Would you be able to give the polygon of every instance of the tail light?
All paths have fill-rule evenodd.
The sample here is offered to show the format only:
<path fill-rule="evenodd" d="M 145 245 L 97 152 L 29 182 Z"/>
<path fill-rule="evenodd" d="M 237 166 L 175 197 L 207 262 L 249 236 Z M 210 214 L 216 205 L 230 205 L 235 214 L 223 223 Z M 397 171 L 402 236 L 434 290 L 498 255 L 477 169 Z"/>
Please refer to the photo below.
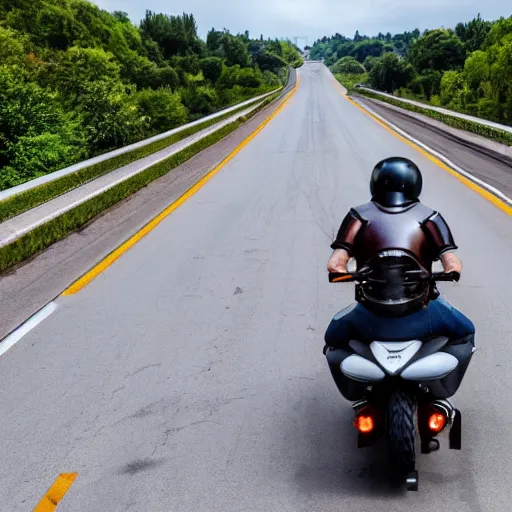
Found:
<path fill-rule="evenodd" d="M 362 434 L 369 434 L 374 430 L 375 426 L 375 422 L 373 417 L 364 415 L 358 415 L 355 420 L 355 426 L 358 431 Z"/>
<path fill-rule="evenodd" d="M 428 426 L 431 432 L 437 434 L 441 432 L 445 427 L 447 423 L 447 417 L 441 413 L 436 411 L 431 414 L 428 421 Z"/>
<path fill-rule="evenodd" d="M 367 406 L 363 407 L 357 411 L 354 421 L 354 426 L 360 434 L 368 435 L 374 432 L 378 423 L 378 411 L 368 404 Z"/>

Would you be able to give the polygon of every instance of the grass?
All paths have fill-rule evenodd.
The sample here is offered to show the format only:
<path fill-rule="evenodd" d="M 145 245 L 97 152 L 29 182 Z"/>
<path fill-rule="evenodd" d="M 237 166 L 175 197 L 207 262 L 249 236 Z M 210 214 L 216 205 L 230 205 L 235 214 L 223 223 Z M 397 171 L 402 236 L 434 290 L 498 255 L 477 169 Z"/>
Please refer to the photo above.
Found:
<path fill-rule="evenodd" d="M 421 114 L 442 122 L 451 127 L 467 131 L 506 145 L 512 146 L 512 134 L 501 130 L 468 120 L 452 116 L 397 100 L 386 96 L 382 96 L 365 90 L 357 89 L 357 94 L 382 101 L 395 106 L 417 113 Z"/>
<path fill-rule="evenodd" d="M 128 164 L 152 154 L 180 141 L 233 115 L 240 111 L 248 108 L 247 105 L 213 119 L 181 131 L 168 137 L 121 155 L 90 166 L 51 182 L 39 186 L 11 197 L 0 202 L 0 222 L 4 221 L 51 200 L 82 185 Z"/>
<path fill-rule="evenodd" d="M 347 91 L 350 93 L 356 90 L 355 87 L 356 84 L 360 83 L 364 84 L 368 77 L 368 73 L 360 74 L 342 74 L 338 73 L 333 76 L 347 89 Z"/>
<path fill-rule="evenodd" d="M 39 227 L 10 244 L 0 249 L 0 273 L 11 267 L 36 254 L 62 238 L 82 227 L 96 216 L 169 172 L 208 147 L 216 143 L 234 131 L 280 95 L 279 91 L 265 99 L 257 109 L 229 124 L 165 160 L 147 169 L 98 196 L 93 198 L 47 223 Z"/>

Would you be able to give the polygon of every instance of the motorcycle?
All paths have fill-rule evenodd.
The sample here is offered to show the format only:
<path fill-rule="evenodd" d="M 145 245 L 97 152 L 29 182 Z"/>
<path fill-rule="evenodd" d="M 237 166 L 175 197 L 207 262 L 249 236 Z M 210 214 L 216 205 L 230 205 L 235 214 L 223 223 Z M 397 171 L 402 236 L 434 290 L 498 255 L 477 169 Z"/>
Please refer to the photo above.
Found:
<path fill-rule="evenodd" d="M 439 450 L 440 444 L 437 438 L 443 431 L 449 430 L 449 449 L 461 450 L 461 412 L 455 408 L 449 400 L 458 389 L 475 350 L 474 345 L 467 343 L 454 343 L 446 337 L 436 337 L 403 341 L 385 341 L 373 340 L 369 343 L 356 340 L 350 341 L 348 349 L 333 348 L 326 346 L 324 350 L 334 380 L 343 397 L 352 402 L 354 413 L 354 425 L 358 432 L 358 448 L 371 447 L 383 439 L 386 439 L 391 469 L 405 479 L 407 490 L 418 491 L 419 477 L 416 467 L 416 434 L 418 430 L 422 455 Z M 434 290 L 437 281 L 458 281 L 459 273 L 430 273 L 423 270 L 404 271 L 405 280 L 429 280 Z M 329 274 L 329 282 L 334 283 L 356 282 L 360 284 L 367 283 L 372 271 L 366 268 L 357 272 L 344 274 L 334 273 Z"/>

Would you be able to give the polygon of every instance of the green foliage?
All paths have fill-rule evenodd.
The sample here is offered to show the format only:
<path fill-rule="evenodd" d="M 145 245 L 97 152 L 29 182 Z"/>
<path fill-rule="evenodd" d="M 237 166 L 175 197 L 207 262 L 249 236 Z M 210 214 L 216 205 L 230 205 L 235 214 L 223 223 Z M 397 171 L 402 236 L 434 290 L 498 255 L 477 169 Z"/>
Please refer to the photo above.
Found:
<path fill-rule="evenodd" d="M 149 120 L 142 115 L 137 108 L 134 98 L 135 88 L 121 83 L 108 80 L 99 80 L 85 85 L 79 108 L 79 113 L 84 125 L 89 146 L 94 153 L 104 152 L 141 139 L 147 132 L 149 125 Z"/>
<path fill-rule="evenodd" d="M 456 35 L 452 32 L 444 29 L 437 29 L 435 30 L 427 31 L 423 36 L 415 41 L 412 46 L 410 52 L 409 59 L 411 63 L 420 73 L 425 70 L 436 70 L 441 71 L 461 68 L 464 64 L 466 53 L 463 45 Z"/>
<path fill-rule="evenodd" d="M 458 23 L 455 28 L 455 33 L 464 44 L 466 50 L 470 53 L 482 49 L 488 34 L 492 27 L 492 23 L 484 20 L 481 17 L 479 13 L 477 17 L 468 23 Z"/>
<path fill-rule="evenodd" d="M 22 182 L 29 178 L 41 176 L 47 173 L 49 169 L 56 169 L 64 161 L 69 161 L 72 156 L 73 149 L 59 133 L 52 133 L 47 132 L 37 135 L 28 135 L 19 137 L 14 145 L 10 146 L 6 152 L 10 164 L 7 168 L 7 172 L 13 176 L 16 172 L 17 182 Z"/>
<path fill-rule="evenodd" d="M 343 57 L 335 64 L 331 68 L 332 72 L 336 74 L 353 74 L 360 75 L 365 73 L 366 71 L 365 67 L 352 57 L 348 56 L 347 57 Z"/>
<path fill-rule="evenodd" d="M 441 80 L 443 75 L 442 72 L 434 69 L 425 69 L 410 82 L 410 89 L 415 93 L 424 97 L 429 101 L 434 96 L 440 95 Z M 405 86 L 407 82 L 403 84 Z"/>
<path fill-rule="evenodd" d="M 181 16 L 171 16 L 164 14 L 157 14 L 147 9 L 145 17 L 142 21 L 140 27 L 143 34 L 147 37 L 155 41 L 160 47 L 165 58 L 169 58 L 176 55 L 187 55 L 190 51 L 191 47 L 195 45 L 199 46 L 199 42 L 197 42 L 197 28 L 195 20 L 193 16 L 185 13 Z"/>
<path fill-rule="evenodd" d="M 440 90 L 440 98 L 441 104 L 446 105 L 450 104 L 456 97 L 459 91 L 463 88 L 464 84 L 464 79 L 463 74 L 459 71 L 446 71 L 441 79 Z"/>
<path fill-rule="evenodd" d="M 221 58 L 217 57 L 208 57 L 200 61 L 200 67 L 203 74 L 204 78 L 214 84 L 218 81 L 222 73 L 223 69 L 223 63 Z"/>
<path fill-rule="evenodd" d="M 173 93 L 170 88 L 161 88 L 157 90 L 145 89 L 135 94 L 135 101 L 138 107 L 138 111 L 142 114 L 147 121 L 152 132 L 159 133 L 167 131 L 186 123 L 188 119 L 188 113 L 181 101 L 181 96 L 177 93 Z"/>
<path fill-rule="evenodd" d="M 77 127 L 66 115 L 62 108 L 59 95 L 51 92 L 30 81 L 28 72 L 22 68 L 4 65 L 0 67 L 0 165 L 6 169 L 0 175 L 0 189 L 16 185 L 32 177 L 56 170 L 72 160 L 75 155 L 84 156 L 84 151 L 80 149 L 83 135 Z"/>
<path fill-rule="evenodd" d="M 239 71 L 237 75 L 236 82 L 239 86 L 249 88 L 257 88 L 261 86 L 263 82 L 263 78 L 261 72 L 252 68 L 244 68 Z"/>
<path fill-rule="evenodd" d="M 365 59 L 363 65 L 367 72 L 370 72 L 374 66 L 378 59 L 377 57 L 369 56 Z"/>
<path fill-rule="evenodd" d="M 298 49 L 288 41 L 251 40 L 248 32 L 236 35 L 211 29 L 206 44 L 198 37 L 195 19 L 192 14 L 168 15 L 148 11 L 139 26 L 135 26 L 123 11 L 106 12 L 86 0 L 5 0 L 0 3 L 0 113 L 0 187 L 5 188 L 98 154 L 141 139 L 269 90 L 280 85 L 288 65 L 299 66 L 303 64 Z"/>
<path fill-rule="evenodd" d="M 263 49 L 256 57 L 256 62 L 260 69 L 264 71 L 274 71 L 274 72 L 280 68 L 285 67 L 288 63 L 280 56 L 271 52 L 267 49 Z"/>
<path fill-rule="evenodd" d="M 228 67 L 238 65 L 242 67 L 249 67 L 251 62 L 247 47 L 240 39 L 229 34 L 225 34 L 222 40 L 222 47 Z"/>
<path fill-rule="evenodd" d="M 509 41 L 512 36 L 512 15 L 508 18 L 501 18 L 493 24 L 485 40 L 484 45 L 484 49 L 487 49 L 494 45 L 501 45 Z"/>
<path fill-rule="evenodd" d="M 119 81 L 120 75 L 120 66 L 114 59 L 114 55 L 97 48 L 83 48 L 74 46 L 63 52 L 57 54 L 56 65 L 49 68 L 47 79 L 48 83 L 54 88 L 58 88 L 66 95 L 72 97 L 76 102 L 92 82 L 99 80 L 106 80 Z"/>
<path fill-rule="evenodd" d="M 190 87 L 183 91 L 182 96 L 183 102 L 194 118 L 198 115 L 207 115 L 214 112 L 217 108 L 218 102 L 218 98 L 217 91 L 213 88 L 209 86 L 200 86 L 198 87 Z"/>
<path fill-rule="evenodd" d="M 368 77 L 366 73 L 362 75 L 358 74 L 357 75 L 353 74 L 336 74 L 335 77 L 347 90 L 349 92 L 354 92 L 356 84 L 366 84 Z"/>
<path fill-rule="evenodd" d="M 311 58 L 325 58 L 326 64 L 330 65 L 333 72 L 344 72 L 344 82 L 351 73 L 358 82 L 355 67 L 349 71 L 346 67 L 353 57 L 360 60 L 366 51 L 371 52 L 363 61 L 372 87 L 403 96 L 428 101 L 432 104 L 507 124 L 512 124 L 512 16 L 492 22 L 484 20 L 479 15 L 470 22 L 457 24 L 455 31 L 443 29 L 429 30 L 420 36 L 419 30 L 394 35 L 381 33 L 371 38 L 358 33 L 351 39 L 338 34 L 330 38 L 324 38 L 316 42 L 311 51 Z M 388 53 L 392 45 L 394 53 Z"/>
<path fill-rule="evenodd" d="M 357 43 L 353 48 L 350 53 L 351 55 L 361 63 L 363 63 L 367 57 L 379 57 L 385 53 L 393 51 L 393 45 L 390 43 L 385 43 L 384 41 L 376 39 L 369 39 L 367 40 L 363 40 Z"/>
<path fill-rule="evenodd" d="M 215 52 L 220 50 L 222 46 L 222 41 L 224 36 L 224 32 L 216 31 L 214 27 L 207 33 L 207 38 L 206 45 L 209 52 L 213 54 Z"/>
<path fill-rule="evenodd" d="M 28 38 L 16 31 L 0 26 L 0 62 L 3 64 L 21 64 L 27 61 L 28 55 L 32 46 Z"/>
<path fill-rule="evenodd" d="M 417 29 L 411 32 L 406 32 L 392 36 L 391 34 L 385 35 L 381 33 L 377 36 L 372 37 L 362 36 L 357 32 L 353 39 L 337 34 L 332 37 L 326 37 L 316 42 L 311 49 L 311 58 L 315 60 L 325 59 L 326 65 L 331 66 L 340 59 L 347 56 L 352 56 L 362 63 L 370 56 L 375 57 L 381 57 L 384 53 L 393 51 L 399 55 L 403 56 L 407 54 L 412 44 L 421 35 Z"/>
<path fill-rule="evenodd" d="M 411 65 L 399 57 L 394 53 L 387 53 L 375 61 L 369 75 L 370 84 L 377 89 L 392 93 L 395 90 L 403 87 L 410 82 L 414 74 L 414 70 Z"/>

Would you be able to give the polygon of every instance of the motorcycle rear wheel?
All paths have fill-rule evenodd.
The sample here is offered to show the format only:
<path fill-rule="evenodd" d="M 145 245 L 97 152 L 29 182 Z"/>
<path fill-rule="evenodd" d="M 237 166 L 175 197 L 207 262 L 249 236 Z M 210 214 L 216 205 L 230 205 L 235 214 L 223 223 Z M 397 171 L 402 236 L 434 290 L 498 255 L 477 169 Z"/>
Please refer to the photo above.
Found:
<path fill-rule="evenodd" d="M 415 470 L 415 444 L 416 430 L 415 421 L 416 403 L 415 399 L 404 392 L 400 390 L 396 390 L 390 395 L 388 406 L 388 449 L 390 465 L 397 473 L 404 474 L 411 472 Z"/>

